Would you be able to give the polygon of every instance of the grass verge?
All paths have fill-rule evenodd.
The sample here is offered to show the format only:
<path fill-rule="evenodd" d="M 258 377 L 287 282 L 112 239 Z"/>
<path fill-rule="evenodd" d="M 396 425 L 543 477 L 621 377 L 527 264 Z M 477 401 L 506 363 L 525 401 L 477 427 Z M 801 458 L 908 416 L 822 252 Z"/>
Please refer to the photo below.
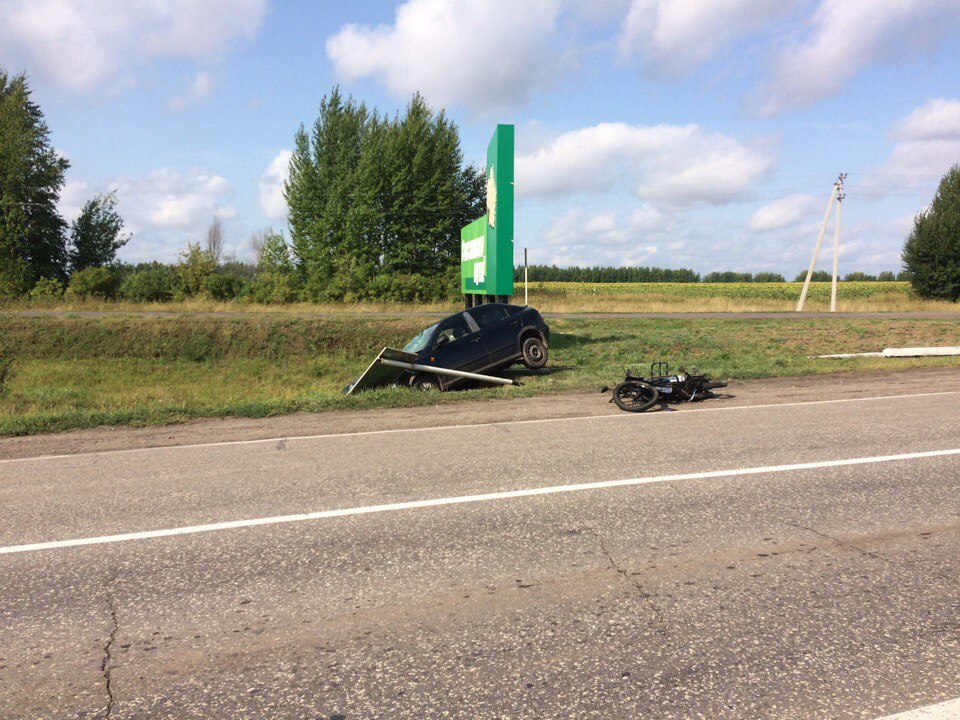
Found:
<path fill-rule="evenodd" d="M 809 355 L 877 350 L 886 346 L 957 345 L 960 326 L 956 320 L 793 319 L 787 320 L 613 319 L 553 320 L 551 343 L 551 374 L 521 378 L 525 386 L 431 394 L 387 387 L 346 399 L 341 392 L 383 345 L 399 346 L 426 323 L 416 317 L 376 319 L 209 316 L 18 317 L 0 315 L 0 357 L 13 361 L 0 393 L 0 435 L 9 436 L 105 425 L 145 425 L 178 422 L 197 417 L 237 416 L 258 417 L 301 411 L 408 406 L 594 389 L 617 380 L 626 364 L 641 369 L 657 358 L 697 367 L 715 376 L 736 379 L 931 365 L 960 365 L 958 358 L 817 360 Z"/>

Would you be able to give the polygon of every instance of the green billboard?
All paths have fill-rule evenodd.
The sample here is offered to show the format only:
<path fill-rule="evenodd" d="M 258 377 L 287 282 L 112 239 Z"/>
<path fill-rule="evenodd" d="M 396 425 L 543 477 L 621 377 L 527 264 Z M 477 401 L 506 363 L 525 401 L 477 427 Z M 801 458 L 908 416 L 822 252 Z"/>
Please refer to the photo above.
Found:
<path fill-rule="evenodd" d="M 514 126 L 499 124 L 496 129 L 487 151 L 486 174 L 487 214 L 463 227 L 461 233 L 461 290 L 466 295 L 509 296 L 513 295 L 514 251 Z"/>

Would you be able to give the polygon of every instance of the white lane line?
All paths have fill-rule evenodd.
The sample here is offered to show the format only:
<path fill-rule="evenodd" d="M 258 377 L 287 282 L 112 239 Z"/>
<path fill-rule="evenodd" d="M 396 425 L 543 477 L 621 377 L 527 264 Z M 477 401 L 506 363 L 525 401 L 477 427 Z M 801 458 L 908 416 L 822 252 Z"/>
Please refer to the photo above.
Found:
<path fill-rule="evenodd" d="M 876 720 L 960 720 L 960 698 L 940 703 L 919 708 L 892 715 L 885 716 Z"/>
<path fill-rule="evenodd" d="M 648 414 L 617 413 L 598 415 L 566 417 L 418 427 L 295 436 L 282 436 L 260 439 L 229 441 L 97 451 L 69 454 L 33 456 L 29 457 L 0 459 L 0 464 L 43 461 L 143 452 L 196 449 L 276 443 L 284 439 L 288 442 L 394 434 L 495 427 L 545 423 L 565 422 L 589 420 L 672 417 L 693 413 L 724 412 L 791 407 L 824 405 L 859 402 L 960 395 L 960 391 L 938 391 L 922 393 L 779 403 L 688 409 L 678 412 L 656 412 Z"/>
<path fill-rule="evenodd" d="M 299 514 L 256 518 L 148 531 L 0 547 L 0 555 L 113 543 L 236 529 L 417 509 L 602 489 L 626 487 L 665 482 L 718 478 L 860 465 L 960 455 L 960 448 L 922 452 L 760 467 L 734 469 L 552 486 L 469 495 L 400 502 L 387 504 L 328 510 Z"/>

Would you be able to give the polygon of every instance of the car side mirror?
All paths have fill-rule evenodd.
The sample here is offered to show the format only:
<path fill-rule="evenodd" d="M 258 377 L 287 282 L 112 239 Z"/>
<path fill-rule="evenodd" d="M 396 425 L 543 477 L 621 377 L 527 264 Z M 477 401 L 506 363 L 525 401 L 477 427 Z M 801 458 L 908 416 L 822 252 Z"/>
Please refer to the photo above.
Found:
<path fill-rule="evenodd" d="M 441 334 L 436 340 L 434 344 L 434 348 L 440 347 L 442 345 L 449 342 L 449 338 L 446 334 Z"/>

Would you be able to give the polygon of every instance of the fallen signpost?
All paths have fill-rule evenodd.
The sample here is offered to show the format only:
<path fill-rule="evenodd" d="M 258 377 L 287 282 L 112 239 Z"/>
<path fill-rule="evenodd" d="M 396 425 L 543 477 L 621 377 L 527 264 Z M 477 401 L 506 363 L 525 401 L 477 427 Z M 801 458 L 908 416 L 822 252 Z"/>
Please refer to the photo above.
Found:
<path fill-rule="evenodd" d="M 506 385 L 520 385 L 520 383 L 512 379 L 486 375 L 464 371 L 456 370 L 434 366 L 411 363 L 385 358 L 380 358 L 379 362 L 385 365 L 396 368 L 400 368 L 411 371 L 427 372 L 497 384 Z"/>
<path fill-rule="evenodd" d="M 359 378 L 344 389 L 344 394 L 351 395 L 356 391 L 395 385 L 405 373 L 421 372 L 465 379 L 469 379 L 492 384 L 521 386 L 520 382 L 512 379 L 412 362 L 417 359 L 417 354 L 406 352 L 392 348 L 384 347 Z"/>

